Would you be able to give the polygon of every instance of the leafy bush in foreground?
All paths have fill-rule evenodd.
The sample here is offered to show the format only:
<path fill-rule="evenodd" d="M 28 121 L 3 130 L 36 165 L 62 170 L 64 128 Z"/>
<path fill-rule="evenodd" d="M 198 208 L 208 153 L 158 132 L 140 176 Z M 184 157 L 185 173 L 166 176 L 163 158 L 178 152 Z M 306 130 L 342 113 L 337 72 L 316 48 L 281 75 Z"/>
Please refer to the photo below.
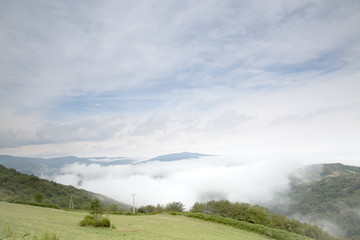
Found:
<path fill-rule="evenodd" d="M 85 226 L 104 227 L 109 228 L 111 224 L 109 219 L 107 218 L 103 218 L 102 215 L 104 211 L 100 201 L 97 199 L 96 199 L 91 202 L 91 204 L 90 211 L 91 215 L 87 215 L 79 224 L 81 225 L 79 226 Z"/>
<path fill-rule="evenodd" d="M 81 225 L 79 226 L 89 226 L 100 227 L 104 227 L 109 228 L 111 224 L 109 219 L 107 218 L 95 219 L 94 216 L 87 215 L 79 224 Z"/>

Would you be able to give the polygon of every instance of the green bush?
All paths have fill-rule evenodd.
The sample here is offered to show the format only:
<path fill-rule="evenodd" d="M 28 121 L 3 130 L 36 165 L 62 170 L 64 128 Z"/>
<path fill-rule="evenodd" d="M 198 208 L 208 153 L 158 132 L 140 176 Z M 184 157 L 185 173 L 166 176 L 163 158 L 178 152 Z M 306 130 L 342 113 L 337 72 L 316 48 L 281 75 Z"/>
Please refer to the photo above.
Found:
<path fill-rule="evenodd" d="M 165 211 L 170 212 L 183 212 L 185 208 L 185 205 L 183 203 L 179 202 L 174 202 L 167 204 L 165 208 Z"/>
<path fill-rule="evenodd" d="M 88 215 L 87 216 L 86 215 L 82 221 L 81 220 L 79 224 L 81 225 L 79 226 L 87 226 L 91 225 L 95 226 L 95 222 L 92 216 Z"/>
<path fill-rule="evenodd" d="M 102 227 L 109 228 L 111 225 L 111 223 L 109 219 L 107 218 L 100 218 L 94 219 L 94 217 L 89 215 L 86 215 L 83 220 L 78 224 L 81 226 L 87 226 Z"/>
<path fill-rule="evenodd" d="M 252 205 L 245 203 L 232 203 L 226 200 L 221 200 L 219 201 L 211 201 L 203 203 L 196 202 L 192 208 L 190 212 L 197 213 L 210 214 L 221 217 L 230 218 L 234 220 L 243 221 L 247 223 L 257 224 L 272 228 L 276 228 L 282 230 L 290 232 L 307 236 L 307 237 L 319 240 L 337 240 L 325 232 L 320 228 L 314 225 L 303 223 L 298 220 L 290 219 L 283 215 L 273 214 L 267 209 L 258 205 Z"/>
<path fill-rule="evenodd" d="M 107 218 L 103 218 L 102 221 L 102 227 L 104 227 L 109 228 L 111 225 L 110 220 Z"/>
<path fill-rule="evenodd" d="M 99 199 L 94 199 L 91 203 L 90 209 L 90 213 L 94 216 L 101 216 L 103 214 L 104 210 L 102 205 Z"/>
<path fill-rule="evenodd" d="M 96 199 L 91 202 L 90 211 L 90 215 L 85 216 L 83 220 L 78 224 L 81 226 L 85 226 L 104 227 L 109 228 L 111 225 L 110 220 L 107 218 L 103 218 L 102 215 L 104 211 L 101 202 L 97 199 Z"/>
<path fill-rule="evenodd" d="M 205 214 L 201 213 L 189 213 L 185 216 L 196 218 L 207 221 L 214 222 L 234 227 L 240 229 L 260 234 L 267 236 L 273 239 L 284 240 L 311 240 L 307 237 L 303 236 L 277 229 L 270 228 L 262 225 L 249 223 L 249 222 L 234 220 L 236 219 L 227 218 L 216 215 Z"/>
<path fill-rule="evenodd" d="M 44 198 L 44 197 L 40 192 L 36 192 L 38 193 L 35 193 L 34 198 L 36 202 L 41 203 L 43 202 Z"/>

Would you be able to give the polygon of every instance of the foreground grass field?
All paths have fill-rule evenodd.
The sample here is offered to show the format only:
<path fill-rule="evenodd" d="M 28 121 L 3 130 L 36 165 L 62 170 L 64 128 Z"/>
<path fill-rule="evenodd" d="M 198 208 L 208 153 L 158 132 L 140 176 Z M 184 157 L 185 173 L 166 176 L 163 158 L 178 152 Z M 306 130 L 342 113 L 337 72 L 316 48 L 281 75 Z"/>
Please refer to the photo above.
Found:
<path fill-rule="evenodd" d="M 60 240 L 93 239 L 91 240 L 102 239 L 123 239 L 128 240 L 132 239 L 136 240 L 145 239 L 149 240 L 156 239 L 176 239 L 217 240 L 235 239 L 248 240 L 264 240 L 269 238 L 257 234 L 244 231 L 223 225 L 180 216 L 165 215 L 135 216 L 109 215 L 111 222 L 115 225 L 116 229 L 102 229 L 90 227 L 81 227 L 77 224 L 88 213 L 84 212 L 76 212 L 44 208 L 4 202 L 0 202 L 0 233 L 4 234 L 6 228 L 11 228 L 11 231 L 22 237 L 19 239 L 34 239 L 34 235 L 41 237 L 45 232 L 55 233 L 60 236 Z"/>

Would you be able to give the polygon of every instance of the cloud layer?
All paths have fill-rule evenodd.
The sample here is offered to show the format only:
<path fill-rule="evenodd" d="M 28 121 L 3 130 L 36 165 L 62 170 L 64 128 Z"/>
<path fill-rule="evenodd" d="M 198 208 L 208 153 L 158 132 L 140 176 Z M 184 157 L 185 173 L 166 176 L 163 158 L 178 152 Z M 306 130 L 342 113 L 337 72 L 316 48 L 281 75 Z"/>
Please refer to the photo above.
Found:
<path fill-rule="evenodd" d="M 137 206 L 149 204 L 166 204 L 173 201 L 181 201 L 189 208 L 197 201 L 207 201 L 217 199 L 227 199 L 234 201 L 257 203 L 269 206 L 279 199 L 278 194 L 288 190 L 288 174 L 301 165 L 289 163 L 252 162 L 232 157 L 225 157 L 215 156 L 195 159 L 171 162 L 148 162 L 135 165 L 121 165 L 104 167 L 96 164 L 86 165 L 76 164 L 70 165 L 62 169 L 61 173 L 53 178 L 58 182 L 71 185 L 104 194 L 120 201 L 127 203 L 131 202 L 131 194 L 136 193 Z"/>
<path fill-rule="evenodd" d="M 359 157 L 360 101 L 359 93 L 360 33 L 358 26 L 360 19 L 360 5 L 358 1 L 275 1 L 267 4 L 262 1 L 168 1 L 164 3 L 152 1 L 62 2 L 35 1 L 30 2 L 12 1 L 1 4 L 0 17 L 0 92 L 1 98 L 0 153 L 27 156 L 51 157 L 68 155 L 85 156 L 136 156 L 148 158 L 166 153 L 188 151 L 215 154 L 262 155 L 271 154 L 271 158 L 296 155 L 310 156 L 317 161 L 331 156 L 329 161 L 353 162 Z"/>

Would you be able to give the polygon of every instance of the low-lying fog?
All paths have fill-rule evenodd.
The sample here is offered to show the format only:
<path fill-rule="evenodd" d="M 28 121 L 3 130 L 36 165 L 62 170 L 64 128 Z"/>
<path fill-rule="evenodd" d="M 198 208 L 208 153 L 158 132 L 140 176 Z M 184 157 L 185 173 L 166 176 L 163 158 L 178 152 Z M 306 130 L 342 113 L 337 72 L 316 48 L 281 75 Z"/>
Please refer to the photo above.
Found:
<path fill-rule="evenodd" d="M 226 199 L 233 201 L 247 202 L 270 206 L 275 202 L 278 204 L 287 199 L 281 199 L 278 194 L 289 189 L 289 173 L 302 166 L 291 161 L 277 161 L 242 161 L 235 157 L 228 157 L 213 156 L 207 157 L 169 162 L 146 162 L 130 165 L 101 166 L 97 164 L 86 165 L 82 164 L 72 164 L 61 169 L 61 173 L 52 177 L 55 182 L 71 185 L 105 195 L 122 202 L 132 204 L 132 194 L 136 193 L 136 206 L 151 204 L 165 204 L 175 201 L 179 201 L 185 204 L 188 209 L 197 201 L 204 201 Z"/>

